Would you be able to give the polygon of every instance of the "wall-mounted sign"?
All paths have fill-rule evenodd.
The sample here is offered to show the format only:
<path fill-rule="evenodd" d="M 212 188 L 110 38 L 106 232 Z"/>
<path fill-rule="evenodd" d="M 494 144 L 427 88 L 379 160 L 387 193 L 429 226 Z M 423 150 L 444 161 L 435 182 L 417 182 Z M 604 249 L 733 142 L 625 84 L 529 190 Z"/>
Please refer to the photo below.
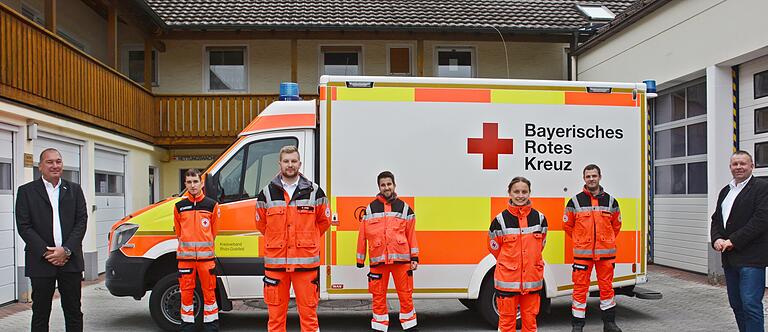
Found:
<path fill-rule="evenodd" d="M 214 160 L 219 156 L 217 155 L 176 155 L 171 158 L 171 159 L 175 161 L 209 161 Z"/>

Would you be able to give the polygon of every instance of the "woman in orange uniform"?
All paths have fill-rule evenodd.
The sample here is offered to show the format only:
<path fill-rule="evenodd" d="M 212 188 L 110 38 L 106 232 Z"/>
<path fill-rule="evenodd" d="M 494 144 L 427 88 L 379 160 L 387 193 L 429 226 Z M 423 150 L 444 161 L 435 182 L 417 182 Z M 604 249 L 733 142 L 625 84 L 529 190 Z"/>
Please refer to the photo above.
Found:
<path fill-rule="evenodd" d="M 544 262 L 542 256 L 547 230 L 547 221 L 542 213 L 532 208 L 530 200 L 531 186 L 530 181 L 523 177 L 514 177 L 508 185 L 509 202 L 507 208 L 496 216 L 491 222 L 488 239 L 489 250 L 496 258 L 497 262 L 494 275 L 494 284 L 497 292 L 496 302 L 500 318 L 498 330 L 504 332 L 516 332 L 517 305 L 521 306 L 522 332 L 537 330 L 536 317 L 539 311 L 540 303 L 539 291 L 543 288 L 544 274 Z"/>

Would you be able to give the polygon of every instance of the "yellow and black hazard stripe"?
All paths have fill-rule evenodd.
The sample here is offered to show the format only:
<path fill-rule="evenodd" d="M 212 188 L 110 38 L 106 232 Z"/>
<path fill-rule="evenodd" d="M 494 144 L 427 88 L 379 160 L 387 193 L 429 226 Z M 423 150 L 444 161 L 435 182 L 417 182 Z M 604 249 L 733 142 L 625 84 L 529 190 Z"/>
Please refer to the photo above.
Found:
<path fill-rule="evenodd" d="M 739 102 L 738 104 L 739 96 L 739 68 L 737 64 L 736 66 L 732 66 L 732 102 L 733 106 L 732 110 L 733 116 L 733 147 L 732 149 L 735 153 L 739 148 Z"/>

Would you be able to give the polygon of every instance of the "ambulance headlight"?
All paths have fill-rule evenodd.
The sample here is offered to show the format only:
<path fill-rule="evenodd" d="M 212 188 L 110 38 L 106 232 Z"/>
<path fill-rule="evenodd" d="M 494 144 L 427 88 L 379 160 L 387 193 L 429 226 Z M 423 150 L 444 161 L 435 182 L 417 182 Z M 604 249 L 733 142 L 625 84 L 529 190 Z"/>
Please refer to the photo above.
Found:
<path fill-rule="evenodd" d="M 137 231 L 140 225 L 134 224 L 126 223 L 117 227 L 114 232 L 110 244 L 110 252 L 117 250 L 123 247 L 132 237 Z"/>

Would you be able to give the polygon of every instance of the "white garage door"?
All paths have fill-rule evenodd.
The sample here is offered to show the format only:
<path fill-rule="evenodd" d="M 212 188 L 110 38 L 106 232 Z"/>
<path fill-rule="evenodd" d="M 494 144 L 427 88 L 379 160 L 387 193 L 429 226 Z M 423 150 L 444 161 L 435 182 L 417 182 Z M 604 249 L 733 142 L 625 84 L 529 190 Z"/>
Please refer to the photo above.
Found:
<path fill-rule="evenodd" d="M 125 163 L 125 155 L 120 153 L 99 149 L 95 149 L 95 176 L 96 210 L 93 215 L 95 220 L 98 258 L 98 272 L 101 273 L 105 271 L 105 263 L 108 256 L 108 233 L 112 225 L 121 219 L 125 216 L 125 194 L 124 185 Z"/>
<path fill-rule="evenodd" d="M 12 180 L 13 166 L 12 153 L 13 149 L 12 136 L 11 132 L 0 130 L 0 304 L 15 300 L 16 291 L 15 286 L 15 236 L 13 210 L 14 205 Z"/>
<path fill-rule="evenodd" d="M 753 154 L 756 167 L 753 172 L 754 176 L 768 178 L 768 55 L 740 65 L 739 74 L 739 148 Z M 768 275 L 765 283 L 768 287 Z"/>
<path fill-rule="evenodd" d="M 34 179 L 37 179 L 41 176 L 37 165 L 39 161 L 39 156 L 42 151 L 47 148 L 55 148 L 61 153 L 64 166 L 64 169 L 62 173 L 62 178 L 75 183 L 81 183 L 80 173 L 81 157 L 81 146 L 72 142 L 69 142 L 58 139 L 53 136 L 43 136 L 48 134 L 41 133 L 39 137 L 34 142 Z"/>
<path fill-rule="evenodd" d="M 708 273 L 708 255 L 709 245 L 707 204 L 706 121 L 706 83 L 704 79 L 698 79 L 662 91 L 654 101 L 653 153 L 654 157 L 653 244 L 653 263 L 702 273 Z"/>

